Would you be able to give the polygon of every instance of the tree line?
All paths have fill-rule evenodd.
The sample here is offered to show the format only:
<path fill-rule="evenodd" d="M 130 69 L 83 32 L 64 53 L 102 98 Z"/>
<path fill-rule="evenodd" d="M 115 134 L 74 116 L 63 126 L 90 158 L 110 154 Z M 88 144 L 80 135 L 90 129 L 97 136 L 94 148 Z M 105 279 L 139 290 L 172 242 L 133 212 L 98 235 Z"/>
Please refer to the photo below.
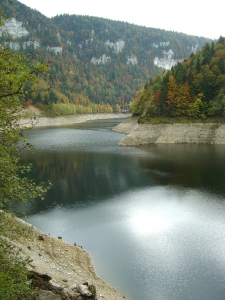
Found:
<path fill-rule="evenodd" d="M 211 44 L 207 43 L 202 49 L 195 54 L 191 54 L 190 57 L 173 67 L 170 71 L 166 71 L 162 76 L 158 75 L 150 80 L 144 87 L 136 93 L 131 106 L 131 112 L 135 115 L 142 115 L 143 117 L 166 116 L 173 117 L 184 116 L 194 118 L 201 118 L 203 119 L 214 116 L 225 116 L 225 37 L 220 37 L 217 43 L 212 42 Z"/>

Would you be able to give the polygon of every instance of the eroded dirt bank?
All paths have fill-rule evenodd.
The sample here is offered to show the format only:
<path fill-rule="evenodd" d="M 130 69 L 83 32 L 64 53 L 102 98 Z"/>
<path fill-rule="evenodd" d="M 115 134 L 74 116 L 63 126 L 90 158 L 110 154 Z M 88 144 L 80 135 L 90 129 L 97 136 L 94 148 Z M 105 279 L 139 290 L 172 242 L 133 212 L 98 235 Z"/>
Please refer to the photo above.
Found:
<path fill-rule="evenodd" d="M 101 279 L 96 275 L 89 255 L 83 250 L 81 246 L 67 244 L 60 238 L 55 238 L 51 237 L 47 234 L 40 231 L 31 225 L 25 222 L 20 219 L 16 219 L 16 228 L 19 228 L 18 234 L 13 233 L 13 235 L 8 234 L 7 238 L 13 247 L 18 250 L 21 257 L 27 261 L 28 265 L 28 269 L 43 274 L 48 274 L 52 279 L 54 291 L 62 289 L 62 288 L 66 290 L 72 287 L 78 286 L 84 282 L 90 282 L 95 286 L 97 294 L 95 298 L 88 298 L 93 299 L 121 300 L 125 298 L 120 295 L 106 282 Z M 53 297 L 47 299 L 84 299 L 75 297 L 69 298 L 61 297 L 58 295 L 51 292 L 47 292 Z M 46 299 L 43 295 L 39 299 Z"/>
<path fill-rule="evenodd" d="M 121 123 L 112 130 L 125 133 L 128 135 L 120 142 L 120 146 L 135 146 L 144 144 L 159 143 L 194 143 L 217 144 L 225 144 L 225 125 L 217 123 L 191 123 L 185 124 L 181 123 L 167 124 L 138 124 L 136 119 L 130 118 Z"/>

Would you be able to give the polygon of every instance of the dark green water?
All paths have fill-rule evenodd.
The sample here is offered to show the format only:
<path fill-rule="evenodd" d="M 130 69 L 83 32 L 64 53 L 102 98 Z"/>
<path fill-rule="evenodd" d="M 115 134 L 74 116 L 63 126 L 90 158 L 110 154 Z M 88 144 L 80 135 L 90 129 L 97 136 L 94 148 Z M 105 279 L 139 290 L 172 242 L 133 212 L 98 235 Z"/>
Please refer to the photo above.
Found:
<path fill-rule="evenodd" d="M 32 162 L 34 166 L 31 176 L 40 181 L 50 179 L 54 185 L 52 190 L 47 193 L 44 201 L 34 201 L 23 209 L 29 217 L 28 221 L 40 229 L 56 237 L 60 235 L 67 242 L 80 244 L 91 256 L 97 274 L 107 281 L 130 300 L 184 300 L 195 299 L 214 300 L 225 299 L 225 154 L 225 146 L 201 145 L 153 145 L 138 147 L 120 148 L 117 143 L 125 136 L 110 130 L 119 120 L 91 122 L 74 127 L 35 129 L 28 133 L 29 141 L 34 144 L 37 150 L 34 156 L 24 152 L 22 161 Z"/>

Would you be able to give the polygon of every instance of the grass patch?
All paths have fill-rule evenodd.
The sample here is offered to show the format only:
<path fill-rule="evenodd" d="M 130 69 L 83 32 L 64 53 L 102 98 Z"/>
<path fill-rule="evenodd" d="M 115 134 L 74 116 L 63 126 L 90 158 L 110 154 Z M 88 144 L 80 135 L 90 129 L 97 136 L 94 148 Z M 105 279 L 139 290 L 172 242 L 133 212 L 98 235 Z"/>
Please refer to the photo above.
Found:
<path fill-rule="evenodd" d="M 33 237 L 33 232 L 32 227 L 28 227 L 25 223 L 16 220 L 14 215 L 0 210 L 0 300 L 17 300 L 28 299 L 34 292 L 31 288 L 31 281 L 29 278 L 29 273 L 26 266 L 28 262 L 20 258 L 20 249 L 14 246 L 11 241 L 15 241 L 20 239 L 23 237 Z"/>

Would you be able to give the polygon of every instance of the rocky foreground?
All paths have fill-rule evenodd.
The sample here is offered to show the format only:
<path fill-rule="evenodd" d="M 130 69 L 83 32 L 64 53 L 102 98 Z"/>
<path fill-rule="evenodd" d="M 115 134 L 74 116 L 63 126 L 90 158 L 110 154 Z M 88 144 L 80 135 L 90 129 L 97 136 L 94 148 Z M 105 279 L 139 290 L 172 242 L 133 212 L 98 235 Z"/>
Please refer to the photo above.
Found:
<path fill-rule="evenodd" d="M 95 273 L 90 257 L 82 248 L 82 246 L 75 245 L 70 245 L 64 242 L 61 237 L 57 238 L 50 237 L 49 235 L 39 231 L 31 225 L 25 222 L 20 219 L 16 219 L 16 227 L 19 228 L 19 234 L 13 235 L 13 237 L 8 236 L 7 239 L 15 250 L 27 262 L 27 266 L 34 285 L 37 289 L 37 295 L 35 299 L 40 300 L 81 300 L 85 299 L 104 300 L 121 300 L 125 298 L 118 294 L 109 284 L 98 277 Z M 26 232 L 26 234 L 21 234 L 21 232 Z"/>
<path fill-rule="evenodd" d="M 216 144 L 225 144 L 225 124 L 213 123 L 185 123 L 163 124 L 138 124 L 137 119 L 131 117 L 126 120 L 122 123 L 117 126 L 112 130 L 125 133 L 128 135 L 118 144 L 121 146 L 134 146 L 146 144 L 157 143 L 193 143 Z"/>

